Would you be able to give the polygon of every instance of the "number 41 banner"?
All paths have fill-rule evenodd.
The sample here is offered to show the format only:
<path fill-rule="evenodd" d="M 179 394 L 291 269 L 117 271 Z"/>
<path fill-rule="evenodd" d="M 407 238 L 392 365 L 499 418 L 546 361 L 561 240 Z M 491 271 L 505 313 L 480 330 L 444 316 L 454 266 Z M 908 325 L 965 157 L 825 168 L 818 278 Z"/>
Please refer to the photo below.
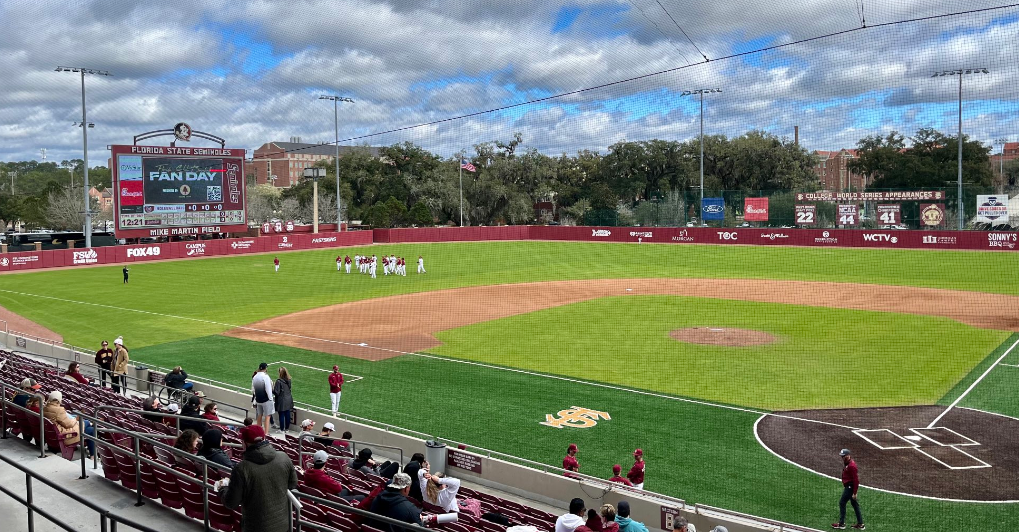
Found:
<path fill-rule="evenodd" d="M 838 204 L 838 225 L 849 226 L 856 226 L 859 224 L 858 209 L 858 204 Z"/>
<path fill-rule="evenodd" d="M 877 204 L 877 214 L 879 225 L 897 225 L 901 223 L 901 204 Z"/>

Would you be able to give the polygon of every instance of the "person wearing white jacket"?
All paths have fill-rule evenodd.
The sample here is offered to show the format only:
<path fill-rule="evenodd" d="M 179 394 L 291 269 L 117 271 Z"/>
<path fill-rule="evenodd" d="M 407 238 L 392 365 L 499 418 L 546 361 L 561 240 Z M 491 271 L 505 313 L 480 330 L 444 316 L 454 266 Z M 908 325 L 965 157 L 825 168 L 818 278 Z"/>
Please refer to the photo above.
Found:
<path fill-rule="evenodd" d="M 442 473 L 429 474 L 427 470 L 423 468 L 418 471 L 418 479 L 420 484 L 423 497 L 425 501 L 441 507 L 448 512 L 459 512 L 460 510 L 456 497 L 461 485 L 461 480 L 454 478 L 443 477 Z"/>
<path fill-rule="evenodd" d="M 583 500 L 579 498 L 575 498 L 570 501 L 569 513 L 563 515 L 558 518 L 555 524 L 555 532 L 572 532 L 578 527 L 585 524 L 586 506 Z"/>

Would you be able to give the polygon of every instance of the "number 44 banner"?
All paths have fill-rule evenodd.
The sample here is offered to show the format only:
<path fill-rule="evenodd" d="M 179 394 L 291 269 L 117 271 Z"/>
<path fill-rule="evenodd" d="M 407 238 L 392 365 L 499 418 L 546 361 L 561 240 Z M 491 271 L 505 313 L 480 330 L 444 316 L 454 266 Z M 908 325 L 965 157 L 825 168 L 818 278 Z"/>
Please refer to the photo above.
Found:
<path fill-rule="evenodd" d="M 858 204 L 838 204 L 838 225 L 847 226 L 857 226 L 859 223 L 858 208 Z"/>

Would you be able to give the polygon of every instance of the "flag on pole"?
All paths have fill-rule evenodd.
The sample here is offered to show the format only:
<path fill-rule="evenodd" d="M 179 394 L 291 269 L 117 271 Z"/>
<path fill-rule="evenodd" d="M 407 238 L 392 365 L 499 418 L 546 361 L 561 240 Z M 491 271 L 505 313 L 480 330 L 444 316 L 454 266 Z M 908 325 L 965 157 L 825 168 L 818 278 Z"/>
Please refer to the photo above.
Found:
<path fill-rule="evenodd" d="M 470 172 L 476 172 L 476 169 L 474 165 L 464 158 L 461 158 L 460 168 L 466 170 Z"/>

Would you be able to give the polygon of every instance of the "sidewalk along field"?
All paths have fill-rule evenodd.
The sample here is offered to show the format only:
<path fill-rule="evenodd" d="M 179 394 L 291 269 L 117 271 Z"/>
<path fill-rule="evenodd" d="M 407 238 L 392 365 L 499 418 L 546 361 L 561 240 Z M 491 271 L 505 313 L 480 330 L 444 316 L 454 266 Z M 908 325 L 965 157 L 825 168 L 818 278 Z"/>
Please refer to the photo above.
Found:
<path fill-rule="evenodd" d="M 443 345 L 432 350 L 435 354 L 706 399 L 713 401 L 774 410 L 932 404 L 1000 344 L 1010 333 L 971 327 L 946 318 L 891 313 L 673 296 L 619 296 L 583 302 L 439 332 Z M 670 338 L 669 332 L 677 328 L 705 326 L 759 330 L 776 336 L 774 344 L 739 347 L 685 343 Z"/>
<path fill-rule="evenodd" d="M 375 363 L 298 349 L 217 336 L 211 336 L 134 350 L 140 361 L 167 366 L 181 364 L 189 371 L 249 388 L 251 373 L 259 362 L 283 360 L 326 369 L 338 362 L 342 370 L 365 378 L 345 386 L 340 410 L 350 414 L 550 464 L 560 464 L 568 443 L 579 444 L 582 472 L 607 478 L 616 462 L 628 467 L 633 448 L 643 447 L 648 461 L 647 489 L 688 500 L 822 529 L 835 518 L 841 484 L 789 465 L 762 448 L 753 437 L 753 425 L 761 413 L 729 409 L 542 376 L 460 363 L 455 360 L 408 355 Z M 937 522 L 940 529 L 995 530 L 1015 517 L 1019 505 L 954 503 L 901 496 L 862 488 L 859 494 L 870 526 L 882 530 L 910 530 L 920 523 Z M 538 424 L 546 417 L 572 405 L 608 412 L 612 417 L 588 429 L 558 429 Z M 295 399 L 325 407 L 329 402 L 324 372 L 291 366 Z M 839 472 L 839 458 L 834 450 L 830 475 Z M 861 464 L 861 475 L 866 485 L 867 464 Z M 636 516 L 649 523 L 658 516 Z M 346 430 L 348 425 L 338 422 L 338 430 Z"/>
<path fill-rule="evenodd" d="M 218 333 L 233 326 L 331 304 L 397 294 L 469 286 L 549 280 L 646 277 L 792 279 L 933 287 L 1019 295 L 1019 278 L 1004 275 L 989 282 L 987 272 L 1014 270 L 1016 260 L 1012 254 L 911 250 L 823 249 L 768 247 L 690 245 L 647 245 L 555 242 L 486 242 L 389 245 L 282 253 L 280 273 L 273 273 L 272 254 L 131 264 L 131 283 L 123 286 L 119 266 L 59 270 L 0 275 L 0 305 L 61 334 L 71 344 L 95 346 L 100 338 L 124 334 L 133 348 Z M 428 274 L 416 275 L 411 267 L 407 277 L 373 279 L 357 274 L 346 275 L 335 271 L 335 255 L 394 254 L 412 259 L 424 254 Z"/>

